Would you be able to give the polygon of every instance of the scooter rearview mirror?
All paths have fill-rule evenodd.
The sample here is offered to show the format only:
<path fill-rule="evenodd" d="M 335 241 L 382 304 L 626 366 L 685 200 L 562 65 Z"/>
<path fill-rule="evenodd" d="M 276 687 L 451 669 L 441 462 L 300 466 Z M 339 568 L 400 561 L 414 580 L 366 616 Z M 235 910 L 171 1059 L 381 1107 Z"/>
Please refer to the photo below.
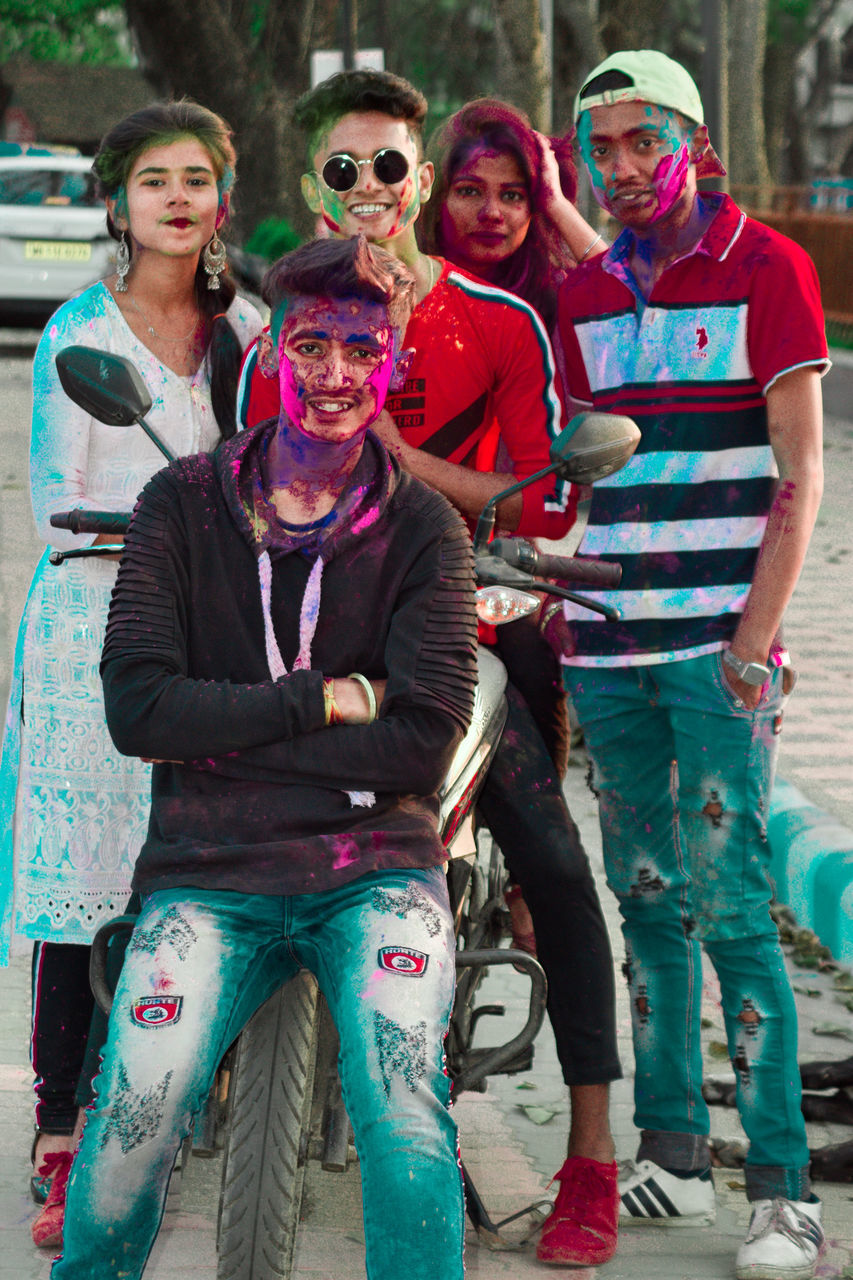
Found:
<path fill-rule="evenodd" d="M 80 345 L 66 347 L 56 354 L 55 360 L 61 385 L 70 399 L 99 421 L 111 426 L 127 426 L 138 424 L 168 461 L 175 461 L 175 453 L 145 420 L 144 416 L 152 406 L 152 398 L 136 366 L 124 357 Z"/>
<path fill-rule="evenodd" d="M 128 426 L 138 422 L 151 408 L 152 400 L 144 381 L 133 363 L 124 357 L 79 345 L 64 348 L 56 355 L 56 365 L 61 384 L 68 397 L 98 420 L 112 426 Z"/>
<path fill-rule="evenodd" d="M 640 440 L 640 432 L 633 420 L 625 416 L 596 412 L 585 412 L 574 416 L 549 449 L 549 465 L 493 496 L 480 513 L 474 536 L 475 551 L 485 548 L 493 534 L 498 503 L 531 484 L 555 472 L 565 480 L 581 485 L 588 485 L 620 469 L 629 460 Z"/>
<path fill-rule="evenodd" d="M 633 420 L 625 416 L 598 412 L 584 412 L 575 416 L 552 444 L 548 454 L 560 477 L 575 484 L 588 485 L 617 471 L 630 459 L 640 441 L 641 433 Z"/>

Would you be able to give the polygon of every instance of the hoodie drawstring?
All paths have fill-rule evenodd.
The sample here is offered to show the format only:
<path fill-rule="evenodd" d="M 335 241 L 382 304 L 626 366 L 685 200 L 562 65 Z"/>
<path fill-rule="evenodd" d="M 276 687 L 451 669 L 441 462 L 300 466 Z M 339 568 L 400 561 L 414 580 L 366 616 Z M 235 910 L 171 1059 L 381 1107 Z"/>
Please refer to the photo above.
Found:
<path fill-rule="evenodd" d="M 318 555 L 309 574 L 300 608 L 299 639 L 299 649 L 292 670 L 307 670 L 311 668 L 311 647 L 316 630 L 319 613 L 323 564 L 322 556 Z M 271 678 L 277 680 L 288 674 L 275 634 L 271 609 L 272 564 L 268 550 L 264 549 L 258 558 L 258 568 L 263 616 L 266 656 Z M 370 791 L 346 791 L 353 807 L 374 807 L 376 795 Z"/>

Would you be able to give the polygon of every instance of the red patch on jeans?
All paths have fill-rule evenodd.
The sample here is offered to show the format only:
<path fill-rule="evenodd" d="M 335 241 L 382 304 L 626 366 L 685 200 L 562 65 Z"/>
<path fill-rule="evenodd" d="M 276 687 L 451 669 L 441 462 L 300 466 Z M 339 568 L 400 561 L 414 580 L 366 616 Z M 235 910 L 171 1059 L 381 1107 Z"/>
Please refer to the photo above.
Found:
<path fill-rule="evenodd" d="M 429 958 L 427 954 L 409 948 L 390 946 L 379 948 L 378 961 L 380 966 L 389 971 L 406 976 L 421 976 L 426 972 Z"/>
<path fill-rule="evenodd" d="M 134 1001 L 131 1006 L 131 1019 L 137 1025 L 145 1027 L 157 1027 L 176 1023 L 180 1020 L 183 996 L 156 996 L 140 998 Z"/>

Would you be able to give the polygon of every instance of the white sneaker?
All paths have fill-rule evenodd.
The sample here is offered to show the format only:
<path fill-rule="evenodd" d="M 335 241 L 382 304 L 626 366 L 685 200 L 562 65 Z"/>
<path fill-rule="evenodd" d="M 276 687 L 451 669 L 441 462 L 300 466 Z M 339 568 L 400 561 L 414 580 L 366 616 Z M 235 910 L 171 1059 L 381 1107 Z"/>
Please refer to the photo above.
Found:
<path fill-rule="evenodd" d="M 821 1204 L 777 1198 L 754 1201 L 749 1229 L 744 1243 L 738 1250 L 735 1269 L 738 1280 L 812 1280 L 818 1258 L 824 1247 L 824 1235 L 821 1225 Z"/>
<path fill-rule="evenodd" d="M 675 1176 L 650 1161 L 637 1162 L 631 1160 L 620 1163 L 618 1184 L 620 1196 L 619 1225 L 695 1226 L 713 1224 L 716 1214 L 714 1187 L 709 1173 L 705 1178 L 698 1174 L 686 1177 Z"/>

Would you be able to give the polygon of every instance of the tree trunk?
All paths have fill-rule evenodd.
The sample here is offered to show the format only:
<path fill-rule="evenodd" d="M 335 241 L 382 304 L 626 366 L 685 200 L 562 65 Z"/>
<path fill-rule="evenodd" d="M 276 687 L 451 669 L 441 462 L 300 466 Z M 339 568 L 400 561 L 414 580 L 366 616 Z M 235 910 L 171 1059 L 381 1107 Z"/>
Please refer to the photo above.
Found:
<path fill-rule="evenodd" d="M 574 126 L 572 115 L 574 99 L 586 76 L 606 55 L 599 34 L 599 0 L 555 0 L 553 125 L 556 132 L 564 134 Z"/>
<path fill-rule="evenodd" d="M 242 238 L 262 219 L 271 215 L 285 218 L 302 233 L 309 233 L 312 222 L 300 196 L 299 177 L 305 166 L 301 143 L 295 141 L 288 121 L 294 100 L 308 85 L 308 60 L 318 7 L 313 0 L 289 0 L 288 6 L 273 5 L 261 35 L 252 30 L 250 5 L 228 0 L 126 0 L 127 19 L 137 40 L 145 69 L 167 95 L 189 96 L 225 117 L 231 126 L 238 155 L 238 183 L 233 211 L 234 228 Z"/>
<path fill-rule="evenodd" d="M 546 66 L 540 0 L 493 0 L 493 8 L 502 39 L 505 44 L 510 79 L 504 96 L 527 113 L 536 128 L 548 132 L 551 126 L 550 73 Z"/>
<path fill-rule="evenodd" d="M 728 166 L 730 180 L 733 185 L 746 185 L 755 189 L 750 195 L 750 204 L 755 199 L 761 207 L 769 194 L 770 176 L 766 151 L 762 92 L 766 42 L 767 0 L 729 0 L 729 129 Z"/>

